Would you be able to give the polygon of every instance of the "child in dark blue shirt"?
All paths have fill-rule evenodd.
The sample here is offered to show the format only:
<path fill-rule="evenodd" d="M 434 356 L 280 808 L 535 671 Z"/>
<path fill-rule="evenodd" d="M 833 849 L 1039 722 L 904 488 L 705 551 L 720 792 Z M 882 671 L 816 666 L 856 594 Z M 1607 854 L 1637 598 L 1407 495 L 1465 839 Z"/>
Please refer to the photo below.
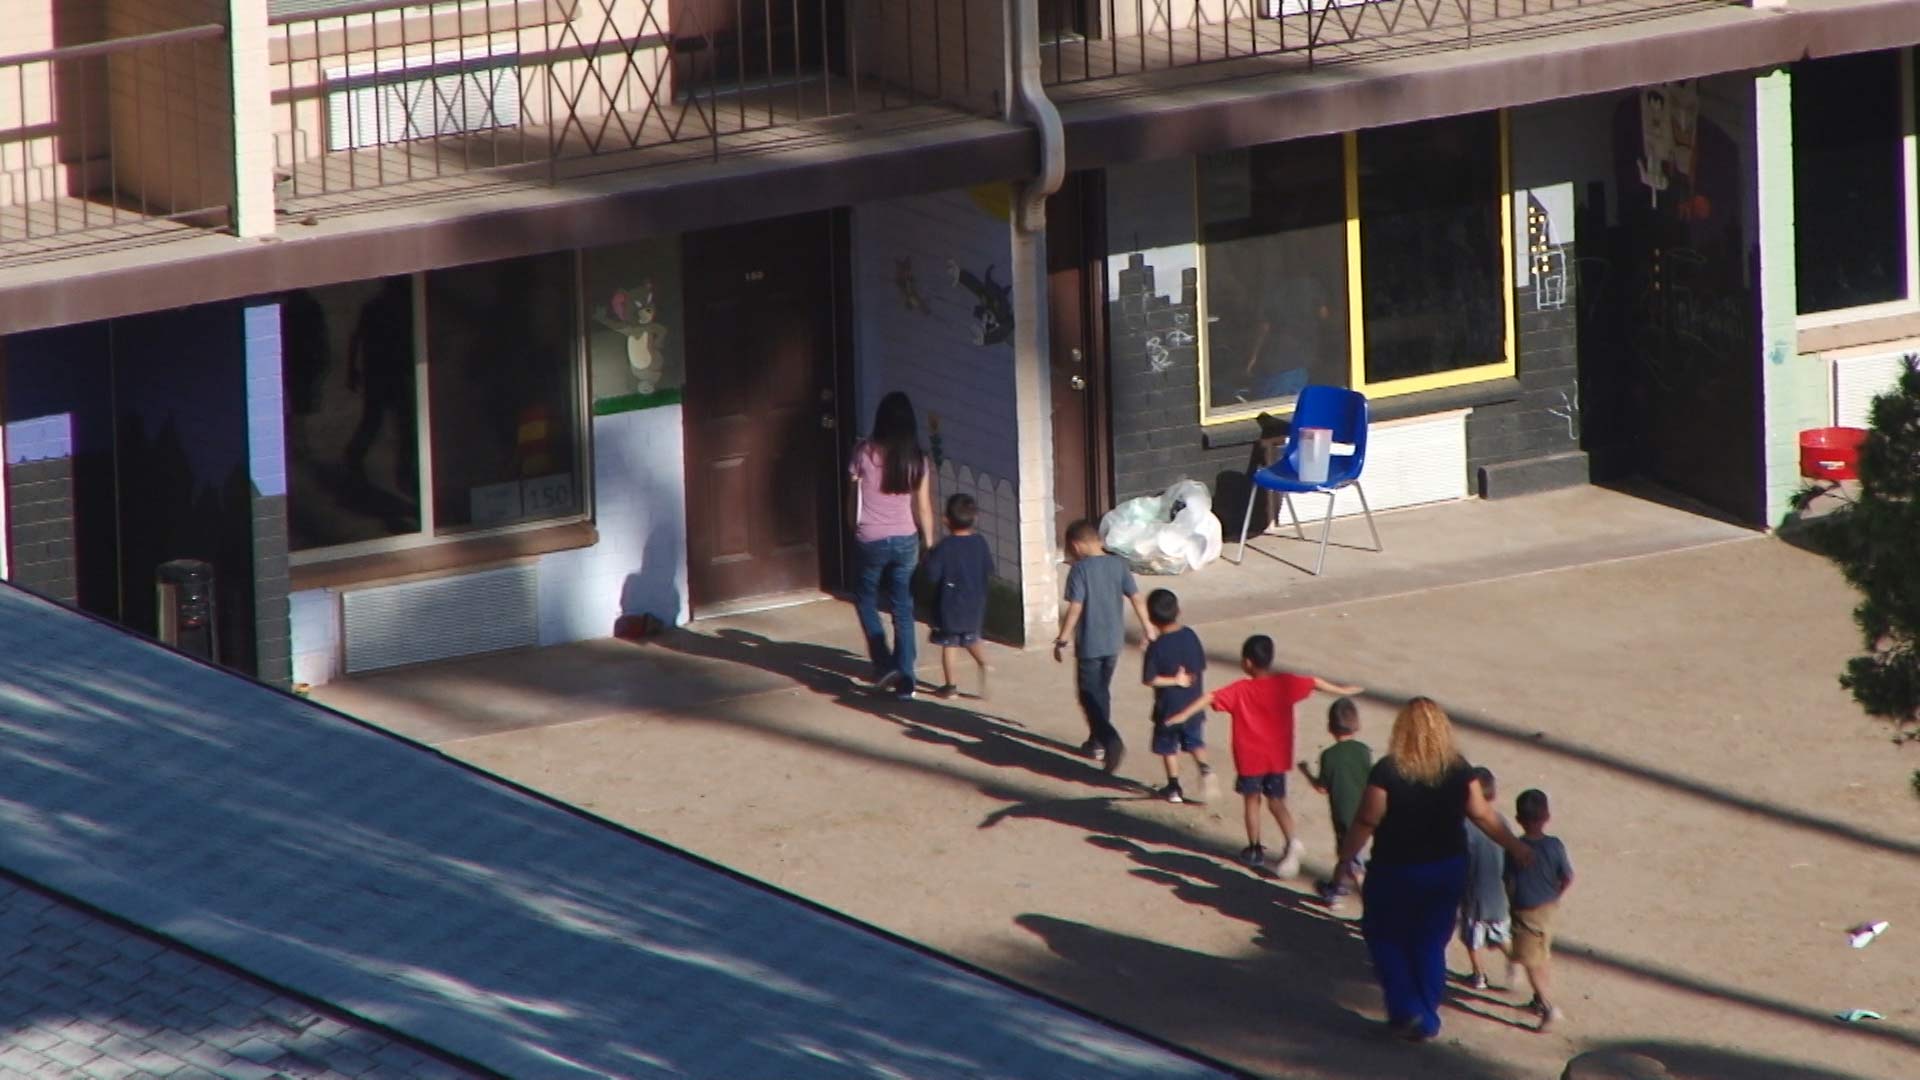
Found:
<path fill-rule="evenodd" d="M 1204 647 L 1193 629 L 1181 625 L 1178 597 L 1171 590 L 1157 589 L 1145 601 L 1149 619 L 1158 635 L 1146 648 L 1142 682 L 1154 690 L 1152 751 L 1163 759 L 1168 784 L 1155 794 L 1170 802 L 1205 801 L 1213 794 L 1213 772 L 1205 757 L 1204 712 L 1180 723 L 1166 722 L 1205 696 L 1203 676 L 1207 661 Z M 1199 766 L 1201 787 L 1198 799 L 1183 792 L 1179 779 L 1178 753 L 1187 751 Z"/>
<path fill-rule="evenodd" d="M 974 533 L 978 505 L 973 497 L 964 493 L 951 496 L 946 503 L 947 537 L 930 552 L 923 570 L 934 592 L 931 643 L 941 648 L 943 683 L 935 693 L 939 698 L 952 698 L 958 693 L 953 668 L 962 649 L 974 658 L 979 672 L 979 697 L 986 697 L 988 669 L 981 637 L 986 609 L 988 581 L 993 571 L 993 557 L 986 539 Z"/>

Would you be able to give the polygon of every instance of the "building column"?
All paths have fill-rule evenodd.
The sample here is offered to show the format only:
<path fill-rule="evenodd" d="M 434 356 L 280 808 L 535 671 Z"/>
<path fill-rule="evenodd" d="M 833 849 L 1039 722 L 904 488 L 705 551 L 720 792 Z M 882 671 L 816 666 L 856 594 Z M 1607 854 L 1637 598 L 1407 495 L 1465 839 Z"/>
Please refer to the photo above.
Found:
<path fill-rule="evenodd" d="M 249 473 L 251 494 L 252 558 L 256 675 L 261 681 L 284 688 L 291 683 L 291 640 L 289 541 L 287 518 L 287 473 L 284 432 L 284 393 L 280 305 L 276 303 L 249 304 L 243 311 Z"/>
<path fill-rule="evenodd" d="M 231 96 L 232 164 L 232 196 L 229 210 L 232 230 L 241 237 L 261 237 L 275 232 L 274 142 L 270 76 L 271 69 L 266 0 L 228 0 L 227 47 Z"/>
<path fill-rule="evenodd" d="M 1060 614 L 1059 567 L 1059 539 L 1055 534 L 1055 510 L 1049 341 L 1047 326 L 1047 268 L 1043 229 L 1022 229 L 1016 219 L 1012 232 L 1010 273 L 1015 329 L 1011 342 L 1014 348 L 1014 386 L 1018 474 L 1016 478 L 1023 643 L 1031 649 L 1046 646 L 1056 638 Z"/>
<path fill-rule="evenodd" d="M 1798 356 L 1791 73 L 1783 68 L 1755 78 L 1754 108 L 1759 269 L 1759 290 L 1763 409 L 1762 418 L 1766 521 L 1777 527 L 1790 511 L 1790 498 L 1803 482 L 1799 474 L 1798 435 L 1804 429 L 1828 426 L 1830 414 L 1826 368 L 1819 358 Z"/>

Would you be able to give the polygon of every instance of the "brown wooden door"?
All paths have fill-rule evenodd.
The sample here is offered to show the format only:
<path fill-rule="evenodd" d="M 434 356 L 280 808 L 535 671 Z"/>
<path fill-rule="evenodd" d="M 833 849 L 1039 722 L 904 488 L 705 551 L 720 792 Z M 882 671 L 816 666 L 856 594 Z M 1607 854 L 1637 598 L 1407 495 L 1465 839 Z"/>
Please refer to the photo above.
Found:
<path fill-rule="evenodd" d="M 1047 217 L 1050 361 L 1056 531 L 1077 519 L 1095 517 L 1105 509 L 1103 394 L 1102 366 L 1104 321 L 1100 307 L 1103 289 L 1099 214 L 1103 209 L 1095 174 L 1070 174 L 1060 191 L 1048 200 Z"/>
<path fill-rule="evenodd" d="M 833 267 L 831 222 L 825 214 L 689 234 L 684 243 L 687 372 L 683 412 L 687 491 L 689 587 L 695 615 L 822 586 L 823 538 L 838 528 L 833 505 L 837 470 L 832 414 Z"/>

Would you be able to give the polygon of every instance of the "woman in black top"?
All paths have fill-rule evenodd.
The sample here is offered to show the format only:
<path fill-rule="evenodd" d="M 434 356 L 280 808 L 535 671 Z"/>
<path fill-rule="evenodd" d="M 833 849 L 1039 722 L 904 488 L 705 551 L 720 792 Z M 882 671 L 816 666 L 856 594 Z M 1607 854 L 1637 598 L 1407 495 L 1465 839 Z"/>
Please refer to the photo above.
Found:
<path fill-rule="evenodd" d="M 1507 829 L 1473 780 L 1472 766 L 1456 750 L 1450 720 L 1434 701 L 1423 697 L 1411 700 L 1396 717 L 1387 754 L 1374 766 L 1357 815 L 1340 848 L 1340 876 L 1351 877 L 1354 858 L 1373 840 L 1373 848 L 1363 889 L 1362 931 L 1386 1002 L 1389 1027 L 1416 1041 L 1432 1038 L 1440 1029 L 1438 1010 L 1446 979 L 1445 953 L 1466 884 L 1464 821 L 1470 820 L 1524 866 L 1532 855 Z"/>

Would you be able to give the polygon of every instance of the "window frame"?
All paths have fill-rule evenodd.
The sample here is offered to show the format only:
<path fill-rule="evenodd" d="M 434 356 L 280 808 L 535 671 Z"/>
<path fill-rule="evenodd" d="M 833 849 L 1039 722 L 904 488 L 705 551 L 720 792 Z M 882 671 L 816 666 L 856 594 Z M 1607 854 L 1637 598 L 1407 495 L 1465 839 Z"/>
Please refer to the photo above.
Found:
<path fill-rule="evenodd" d="M 289 552 L 289 567 L 319 566 L 378 555 L 469 543 L 477 539 L 511 535 L 594 522 L 592 421 L 586 340 L 583 254 L 576 249 L 568 253 L 573 287 L 572 331 L 569 353 L 576 380 L 572 406 L 577 434 L 573 454 L 580 508 L 577 513 L 486 528 L 463 526 L 439 533 L 434 508 L 432 427 L 426 293 L 428 271 L 409 273 L 413 305 L 413 336 L 415 387 L 415 425 L 421 528 L 416 531 L 383 538 Z"/>
<path fill-rule="evenodd" d="M 1807 314 L 1798 313 L 1798 291 L 1796 286 L 1796 330 L 1816 329 L 1871 319 L 1920 313 L 1920 139 L 1916 139 L 1916 118 L 1914 48 L 1898 49 L 1898 84 L 1896 88 L 1902 128 L 1900 158 L 1902 166 L 1901 188 L 1904 210 L 1907 295 L 1903 298 Z"/>
<path fill-rule="evenodd" d="M 1503 355 L 1489 362 L 1438 373 L 1370 383 L 1366 377 L 1366 347 L 1358 157 L 1358 133 L 1350 131 L 1342 134 L 1342 164 L 1345 195 L 1345 237 L 1349 363 L 1348 387 L 1376 399 L 1512 378 L 1517 373 L 1517 315 L 1515 295 L 1513 202 L 1509 112 L 1498 108 L 1497 114 L 1501 283 Z M 1239 423 L 1265 414 L 1285 417 L 1293 412 L 1293 402 L 1216 411 L 1212 408 L 1206 246 L 1200 227 L 1200 158 L 1194 157 L 1194 196 L 1195 246 L 1198 250 L 1197 297 L 1200 425 L 1204 427 Z"/>

